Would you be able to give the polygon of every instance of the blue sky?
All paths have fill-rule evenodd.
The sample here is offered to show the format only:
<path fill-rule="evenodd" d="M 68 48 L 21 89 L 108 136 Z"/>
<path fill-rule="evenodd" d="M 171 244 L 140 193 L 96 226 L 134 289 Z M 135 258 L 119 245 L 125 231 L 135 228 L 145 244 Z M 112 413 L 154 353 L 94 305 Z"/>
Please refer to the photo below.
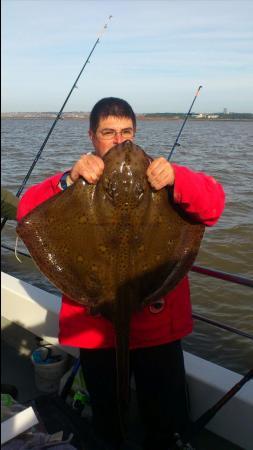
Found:
<path fill-rule="evenodd" d="M 202 92 L 194 106 L 194 112 L 221 111 L 253 112 L 253 0 L 112 0 L 2 0 L 2 111 L 59 111 L 74 81 L 110 14 L 114 17 L 109 21 L 107 30 L 103 35 L 66 107 L 64 111 L 90 111 L 95 102 L 104 96 L 118 96 L 130 102 L 136 112 L 187 112 L 197 87 L 203 85 Z"/>

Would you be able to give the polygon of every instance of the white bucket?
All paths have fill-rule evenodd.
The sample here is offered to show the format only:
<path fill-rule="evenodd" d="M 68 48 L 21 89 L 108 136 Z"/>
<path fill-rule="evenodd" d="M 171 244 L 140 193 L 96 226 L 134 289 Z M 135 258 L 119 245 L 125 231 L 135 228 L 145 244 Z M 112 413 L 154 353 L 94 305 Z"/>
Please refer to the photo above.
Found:
<path fill-rule="evenodd" d="M 34 354 L 41 351 L 43 353 L 46 347 L 41 347 L 37 349 L 32 353 L 31 358 L 32 363 L 34 367 L 35 381 L 36 386 L 40 391 L 50 393 L 58 391 L 60 380 L 66 369 L 68 355 L 64 352 L 60 351 L 58 347 L 50 346 L 51 356 L 59 356 L 59 360 L 54 362 L 48 362 L 44 361 L 38 362 L 35 359 Z"/>

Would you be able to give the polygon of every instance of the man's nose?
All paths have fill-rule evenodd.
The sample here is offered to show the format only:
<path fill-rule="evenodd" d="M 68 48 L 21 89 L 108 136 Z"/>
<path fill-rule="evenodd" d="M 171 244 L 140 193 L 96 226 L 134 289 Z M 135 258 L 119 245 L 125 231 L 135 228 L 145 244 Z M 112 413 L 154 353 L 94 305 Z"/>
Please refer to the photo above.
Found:
<path fill-rule="evenodd" d="M 120 132 L 117 132 L 114 137 L 114 143 L 115 145 L 118 144 L 122 143 L 125 139 Z"/>

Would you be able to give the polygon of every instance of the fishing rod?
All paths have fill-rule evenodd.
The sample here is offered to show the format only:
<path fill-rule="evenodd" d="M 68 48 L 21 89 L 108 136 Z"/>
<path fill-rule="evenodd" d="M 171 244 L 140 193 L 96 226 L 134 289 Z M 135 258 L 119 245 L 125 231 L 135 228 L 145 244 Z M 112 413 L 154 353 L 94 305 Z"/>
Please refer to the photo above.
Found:
<path fill-rule="evenodd" d="M 18 190 L 15 197 L 19 197 L 25 186 L 37 162 L 40 157 L 47 142 L 49 138 L 59 119 L 61 119 L 62 113 L 74 89 L 77 88 L 77 83 L 90 59 L 91 56 L 99 42 L 101 37 L 108 27 L 108 23 L 105 23 L 102 30 L 99 34 L 97 39 L 94 44 L 86 60 L 82 67 L 82 68 L 74 82 L 74 83 L 65 100 L 54 121 L 49 131 L 38 152 L 34 159 L 32 164 Z M 6 217 L 2 219 L 1 228 L 1 232 L 5 224 L 8 219 Z M 111 20 L 112 16 L 111 14 L 108 18 L 108 20 Z"/>
<path fill-rule="evenodd" d="M 175 450 L 179 449 L 184 450 L 192 448 L 190 443 L 187 441 L 189 441 L 200 432 L 203 430 L 203 429 L 223 406 L 250 380 L 253 378 L 253 368 L 251 368 L 244 377 L 232 387 L 222 398 L 209 409 L 204 413 L 194 422 L 190 425 L 188 430 L 184 433 L 182 437 L 178 434 L 175 435 L 175 446 L 172 447 L 171 450 Z"/>
<path fill-rule="evenodd" d="M 186 122 L 191 113 L 191 112 L 193 105 L 194 104 L 196 99 L 199 94 L 200 90 L 203 87 L 200 85 L 197 90 L 191 105 L 188 112 L 185 117 L 182 125 L 180 129 L 176 139 L 170 153 L 168 157 L 168 162 L 171 158 L 173 153 L 176 146 L 180 146 L 180 144 L 178 142 L 179 139 Z"/>

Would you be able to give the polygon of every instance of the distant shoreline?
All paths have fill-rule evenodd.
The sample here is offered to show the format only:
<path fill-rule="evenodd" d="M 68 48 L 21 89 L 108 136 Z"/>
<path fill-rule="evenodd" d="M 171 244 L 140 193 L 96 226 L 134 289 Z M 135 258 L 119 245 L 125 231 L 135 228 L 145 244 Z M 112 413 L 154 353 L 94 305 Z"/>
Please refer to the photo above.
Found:
<path fill-rule="evenodd" d="M 190 116 L 188 120 L 199 121 L 253 121 L 253 114 L 249 113 L 239 114 L 241 113 L 232 113 L 230 114 L 220 114 L 219 116 L 216 114 L 208 114 L 198 117 L 198 115 Z M 25 113 L 1 113 L 1 119 L 14 119 L 27 120 L 56 119 L 58 113 L 38 113 L 29 112 Z M 136 116 L 138 121 L 170 121 L 181 120 L 185 118 L 185 114 L 181 113 L 156 113 L 138 114 L 137 112 Z M 63 113 L 62 120 L 89 120 L 89 113 Z"/>

